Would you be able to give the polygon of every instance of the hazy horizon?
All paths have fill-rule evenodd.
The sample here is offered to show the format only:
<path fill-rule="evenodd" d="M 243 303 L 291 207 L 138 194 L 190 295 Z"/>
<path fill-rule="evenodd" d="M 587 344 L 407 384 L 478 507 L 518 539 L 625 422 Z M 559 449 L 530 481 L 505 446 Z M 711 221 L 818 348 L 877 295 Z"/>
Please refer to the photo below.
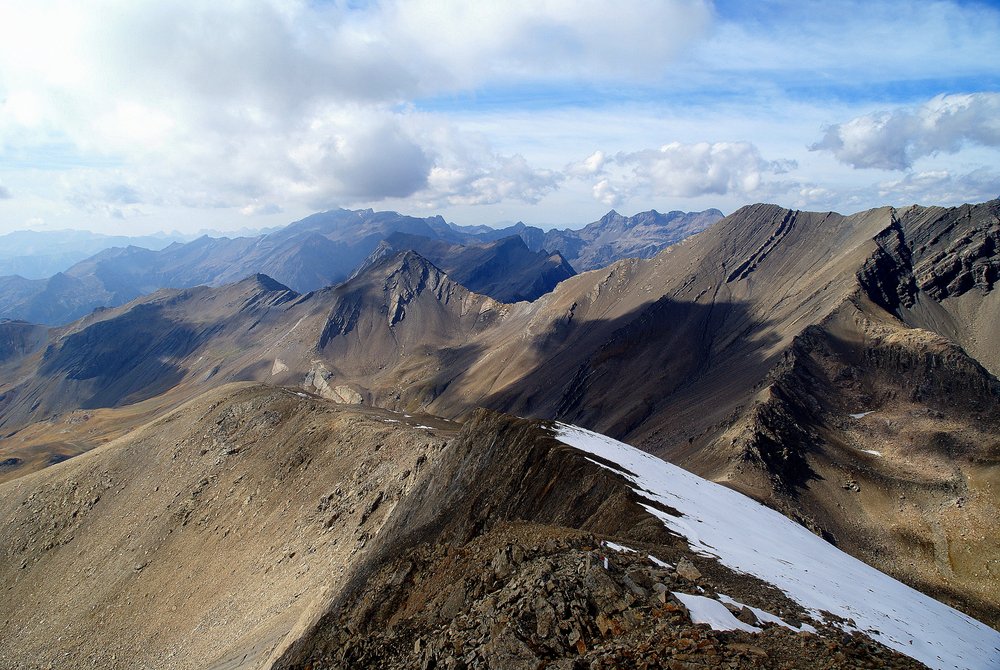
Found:
<path fill-rule="evenodd" d="M 119 235 L 271 228 L 332 208 L 392 210 L 416 216 L 440 215 L 463 226 L 520 221 L 541 227 L 579 227 L 613 209 L 622 212 L 719 209 L 728 214 L 746 203 L 769 202 L 792 208 L 848 213 L 886 204 L 955 204 L 988 200 L 1000 194 L 1000 65 L 992 54 L 1000 40 L 1000 9 L 981 2 L 714 3 L 691 0 L 610 3 L 554 1 L 468 4 L 435 0 L 378 3 L 281 0 L 208 4 L 108 0 L 97 3 L 39 2 L 28 6 L 0 0 L 5 21 L 0 22 L 0 231 L 80 229 Z"/>

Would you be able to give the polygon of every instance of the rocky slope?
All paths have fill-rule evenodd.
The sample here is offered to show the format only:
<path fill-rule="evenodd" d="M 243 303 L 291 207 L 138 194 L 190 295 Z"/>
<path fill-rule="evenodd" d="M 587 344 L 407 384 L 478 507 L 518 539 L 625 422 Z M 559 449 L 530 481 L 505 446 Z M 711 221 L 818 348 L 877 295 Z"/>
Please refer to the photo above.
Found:
<path fill-rule="evenodd" d="M 481 410 L 463 423 L 339 405 L 291 389 L 230 384 L 193 400 L 96 450 L 40 472 L 0 485 L 4 595 L 0 602 L 0 667 L 315 668 L 340 667 L 689 667 L 918 668 L 918 662 L 879 643 L 879 633 L 852 633 L 848 622 L 815 614 L 776 588 L 698 551 L 696 539 L 670 533 L 660 517 L 681 513 L 636 492 L 611 462 L 546 425 Z M 995 652 L 977 645 L 998 635 L 936 604 L 944 621 L 958 616 L 959 636 L 942 658 L 973 658 L 968 667 L 991 667 Z M 719 607 L 711 626 L 697 625 L 709 600 Z"/>
<path fill-rule="evenodd" d="M 653 210 L 639 213 L 633 216 L 624 216 L 612 210 L 600 219 L 587 225 L 581 229 L 552 229 L 539 236 L 528 231 L 522 233 L 531 248 L 534 242 L 539 248 L 560 250 L 577 271 L 586 271 L 600 268 L 625 258 L 650 258 L 667 247 L 704 230 L 724 216 L 719 210 L 710 209 L 700 212 L 689 212 L 672 211 L 664 214 Z"/>
<path fill-rule="evenodd" d="M 46 342 L 47 328 L 21 321 L 2 320 L 0 324 L 0 364 L 19 360 L 39 349 Z"/>
<path fill-rule="evenodd" d="M 515 235 L 487 243 L 460 245 L 416 235 L 394 233 L 381 242 L 374 252 L 352 273 L 352 278 L 365 273 L 369 268 L 387 258 L 408 250 L 414 251 L 444 271 L 448 276 L 473 292 L 489 296 L 499 301 L 509 303 L 534 300 L 553 289 L 559 282 L 577 274 L 558 251 L 551 253 L 544 250 L 531 251 L 520 237 Z"/>
<path fill-rule="evenodd" d="M 996 318 L 1000 305 L 995 283 L 998 201 L 957 208 L 883 208 L 851 215 L 791 211 L 768 205 L 749 206 L 649 260 L 629 260 L 567 279 L 533 303 L 505 304 L 469 291 L 415 253 L 388 258 L 343 285 L 301 296 L 260 282 L 227 298 L 232 288 L 169 292 L 91 317 L 54 334 L 50 347 L 4 365 L 1 454 L 42 446 L 66 426 L 61 418 L 89 401 L 94 409 L 148 397 L 126 380 L 160 380 L 175 401 L 227 381 L 249 379 L 298 386 L 336 400 L 458 418 L 477 405 L 524 415 L 564 420 L 613 435 L 764 501 L 859 557 L 989 622 L 1000 622 L 996 538 L 998 527 L 998 415 Z M 167 347 L 115 343 L 150 340 L 140 328 L 155 314 L 164 315 L 176 334 Z M 105 358 L 121 363 L 114 377 L 84 377 L 91 342 L 106 341 Z"/>

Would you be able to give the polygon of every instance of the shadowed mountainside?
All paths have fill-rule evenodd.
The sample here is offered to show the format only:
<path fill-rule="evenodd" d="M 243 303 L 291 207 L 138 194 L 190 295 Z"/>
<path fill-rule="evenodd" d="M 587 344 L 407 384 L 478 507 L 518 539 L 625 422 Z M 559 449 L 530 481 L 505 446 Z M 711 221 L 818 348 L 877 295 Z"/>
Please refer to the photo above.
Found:
<path fill-rule="evenodd" d="M 474 292 L 489 296 L 502 302 L 512 303 L 526 300 L 531 301 L 550 291 L 561 281 L 575 275 L 575 271 L 558 252 L 550 253 L 544 250 L 534 252 L 528 249 L 522 238 L 516 235 L 485 243 L 460 245 L 416 235 L 394 233 L 381 242 L 374 252 L 352 273 L 352 278 L 365 273 L 369 268 L 386 259 L 406 250 L 414 251 L 440 268 L 452 279 Z"/>

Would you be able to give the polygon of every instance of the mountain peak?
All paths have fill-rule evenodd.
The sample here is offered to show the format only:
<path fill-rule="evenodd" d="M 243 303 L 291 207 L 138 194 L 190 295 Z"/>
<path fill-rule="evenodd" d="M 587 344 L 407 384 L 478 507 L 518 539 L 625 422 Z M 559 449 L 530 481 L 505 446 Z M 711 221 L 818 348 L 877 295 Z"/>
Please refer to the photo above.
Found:
<path fill-rule="evenodd" d="M 295 292 L 288 287 L 269 276 L 262 273 L 255 273 L 237 283 L 246 286 L 254 286 L 267 291 Z"/>

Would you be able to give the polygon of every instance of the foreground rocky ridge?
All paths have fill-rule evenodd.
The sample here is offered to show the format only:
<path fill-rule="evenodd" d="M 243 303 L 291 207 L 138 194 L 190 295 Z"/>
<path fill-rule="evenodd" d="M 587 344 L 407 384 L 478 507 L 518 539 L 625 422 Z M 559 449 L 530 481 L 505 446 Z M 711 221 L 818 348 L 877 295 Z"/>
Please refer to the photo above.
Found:
<path fill-rule="evenodd" d="M 803 609 L 774 588 L 693 552 L 644 507 L 620 477 L 557 440 L 546 425 L 489 412 L 477 411 L 461 427 L 438 419 L 340 406 L 287 389 L 241 385 L 214 390 L 117 441 L 58 466 L 0 485 L 4 561 L 0 667 L 214 668 L 355 667 L 592 667 L 743 667 L 923 667 L 874 642 L 816 621 L 816 634 L 763 623 L 748 605 L 778 616 L 795 628 L 808 618 Z M 675 592 L 732 595 L 739 620 L 764 632 L 718 632 L 696 625 Z"/>

